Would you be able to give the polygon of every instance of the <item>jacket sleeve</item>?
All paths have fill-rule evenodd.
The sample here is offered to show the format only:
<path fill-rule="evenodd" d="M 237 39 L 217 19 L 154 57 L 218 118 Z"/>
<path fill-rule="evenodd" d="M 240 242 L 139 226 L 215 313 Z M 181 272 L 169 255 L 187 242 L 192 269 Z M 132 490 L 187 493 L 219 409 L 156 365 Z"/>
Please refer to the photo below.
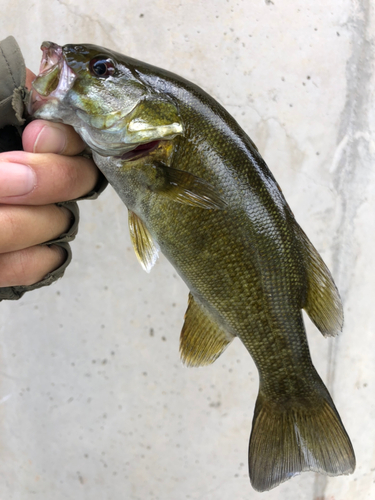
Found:
<path fill-rule="evenodd" d="M 25 87 L 26 71 L 24 60 L 18 45 L 13 37 L 9 37 L 0 42 L 0 152 L 15 150 L 22 150 L 22 128 L 25 122 L 23 115 L 24 105 L 23 101 L 28 93 Z M 41 281 L 29 286 L 17 286 L 0 288 L 0 301 L 5 299 L 12 300 L 19 299 L 25 292 L 49 285 L 61 277 L 72 258 L 72 254 L 69 242 L 73 240 L 78 231 L 79 211 L 76 200 L 57 204 L 70 210 L 72 214 L 72 222 L 69 231 L 58 238 L 44 243 L 44 245 L 58 245 L 66 251 L 66 260 L 59 268 L 48 274 Z M 101 174 L 96 188 L 81 199 L 95 199 L 105 188 L 107 184 L 105 177 Z"/>

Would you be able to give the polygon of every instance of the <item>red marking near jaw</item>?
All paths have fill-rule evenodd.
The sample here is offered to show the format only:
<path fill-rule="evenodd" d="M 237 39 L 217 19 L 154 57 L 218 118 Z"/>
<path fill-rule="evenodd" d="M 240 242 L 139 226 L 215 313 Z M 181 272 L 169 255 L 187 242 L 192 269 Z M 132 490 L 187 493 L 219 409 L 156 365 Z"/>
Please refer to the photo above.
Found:
<path fill-rule="evenodd" d="M 155 150 L 158 146 L 160 142 L 158 139 L 157 141 L 153 141 L 149 143 L 140 145 L 133 150 L 126 153 L 121 156 L 121 159 L 126 160 L 131 160 L 137 158 L 137 159 L 146 155 Z"/>

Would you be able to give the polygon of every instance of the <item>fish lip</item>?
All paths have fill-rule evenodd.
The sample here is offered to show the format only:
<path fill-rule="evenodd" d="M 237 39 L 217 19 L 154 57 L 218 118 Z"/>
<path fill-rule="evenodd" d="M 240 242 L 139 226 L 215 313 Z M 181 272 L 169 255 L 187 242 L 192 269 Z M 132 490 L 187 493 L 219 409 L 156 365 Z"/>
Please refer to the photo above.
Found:
<path fill-rule="evenodd" d="M 62 100 L 65 95 L 72 86 L 76 78 L 76 74 L 68 65 L 64 56 L 63 47 L 51 42 L 46 41 L 41 44 L 41 49 L 43 53 L 39 69 L 39 73 L 32 83 L 32 88 L 28 98 L 27 109 L 30 116 L 35 115 L 36 111 L 49 101 L 53 101 L 58 102 Z M 46 79 L 56 68 L 58 71 L 58 82 L 56 87 L 50 92 L 43 94 L 36 89 L 37 82 L 44 78 Z"/>
<path fill-rule="evenodd" d="M 41 49 L 43 53 L 42 58 L 40 65 L 39 71 L 39 75 L 43 74 L 47 72 L 54 66 L 61 63 L 63 60 L 63 48 L 60 46 L 52 42 L 44 41 L 41 46 Z"/>

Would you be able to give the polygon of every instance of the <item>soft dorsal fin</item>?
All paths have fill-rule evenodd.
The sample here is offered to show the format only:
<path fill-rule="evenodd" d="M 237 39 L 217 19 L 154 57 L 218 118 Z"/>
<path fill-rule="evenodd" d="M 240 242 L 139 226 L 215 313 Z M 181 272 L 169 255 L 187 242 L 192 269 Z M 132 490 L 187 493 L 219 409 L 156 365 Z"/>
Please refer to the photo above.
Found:
<path fill-rule="evenodd" d="M 304 251 L 304 257 L 307 273 L 307 278 L 308 284 L 306 301 L 304 308 L 313 322 L 324 336 L 335 336 L 342 330 L 343 322 L 343 310 L 340 297 L 330 272 L 317 251 L 311 243 L 302 229 L 298 225 L 297 235 L 302 244 Z"/>
<path fill-rule="evenodd" d="M 181 332 L 180 341 L 180 352 L 182 361 L 188 366 L 201 366 L 213 363 L 222 353 L 234 337 L 223 329 L 212 317 L 206 309 L 202 305 L 197 303 L 190 292 L 188 306 L 185 316 L 185 321 Z"/>
<path fill-rule="evenodd" d="M 129 229 L 132 243 L 137 257 L 146 272 L 150 272 L 158 257 L 159 248 L 153 241 L 151 235 L 141 219 L 133 212 L 129 210 L 128 215 Z"/>

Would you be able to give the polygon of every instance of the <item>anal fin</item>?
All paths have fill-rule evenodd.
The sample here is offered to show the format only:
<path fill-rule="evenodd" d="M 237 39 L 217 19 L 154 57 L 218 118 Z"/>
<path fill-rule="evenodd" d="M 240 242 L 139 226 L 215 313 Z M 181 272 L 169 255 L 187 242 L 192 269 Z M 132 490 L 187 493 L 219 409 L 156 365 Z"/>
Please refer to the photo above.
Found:
<path fill-rule="evenodd" d="M 222 353 L 234 337 L 223 329 L 212 317 L 206 309 L 196 301 L 190 292 L 188 307 L 185 316 L 185 321 L 181 332 L 180 341 L 180 352 L 182 361 L 188 366 L 201 366 L 213 363 Z"/>

